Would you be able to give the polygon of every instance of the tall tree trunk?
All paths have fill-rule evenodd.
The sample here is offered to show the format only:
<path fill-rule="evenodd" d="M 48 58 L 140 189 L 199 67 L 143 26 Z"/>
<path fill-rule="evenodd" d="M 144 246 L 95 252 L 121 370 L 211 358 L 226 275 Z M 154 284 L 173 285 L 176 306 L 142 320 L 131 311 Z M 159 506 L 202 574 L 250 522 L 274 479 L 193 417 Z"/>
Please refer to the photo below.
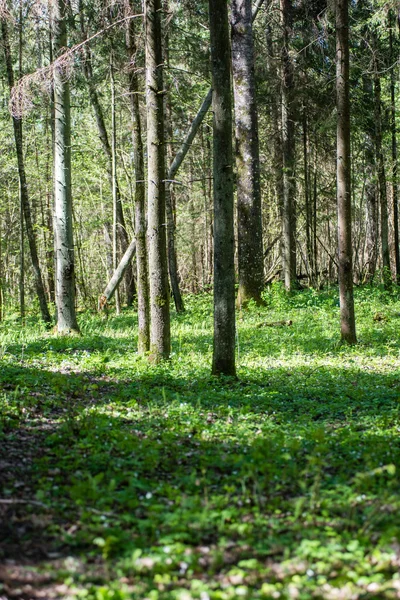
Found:
<path fill-rule="evenodd" d="M 173 195 L 174 191 L 169 177 L 168 176 L 165 186 L 166 210 L 167 236 L 168 266 L 171 288 L 177 313 L 183 313 L 185 310 L 184 304 L 179 284 L 179 280 L 175 236 L 176 221 L 174 213 L 174 202 Z M 168 164 L 172 164 L 173 159 L 172 146 L 173 131 L 172 124 L 172 113 L 170 101 L 170 93 L 169 86 L 165 86 L 166 90 L 164 97 L 165 132 L 167 141 L 166 146 L 166 156 Z M 169 68 L 169 33 L 167 27 L 164 33 L 164 62 L 167 68 Z M 168 0 L 164 0 L 164 12 L 168 21 L 168 17 L 169 5 Z"/>
<path fill-rule="evenodd" d="M 367 264 L 364 278 L 366 282 L 372 282 L 375 277 L 378 254 L 378 233 L 377 229 L 378 219 L 377 192 L 374 169 L 374 158 L 372 148 L 366 154 L 365 177 L 366 177 L 365 186 L 366 212 L 366 242 Z"/>
<path fill-rule="evenodd" d="M 25 297 L 25 251 L 24 247 L 25 243 L 24 220 L 23 213 L 23 209 L 22 190 L 21 183 L 19 183 L 19 245 L 19 294 L 20 316 L 22 325 L 25 325 L 26 308 Z"/>
<path fill-rule="evenodd" d="M 297 286 L 296 273 L 296 223 L 295 190 L 294 169 L 295 157 L 294 153 L 295 143 L 293 109 L 293 64 L 289 52 L 289 43 L 292 20 L 292 5 L 291 0 L 280 0 L 281 18 L 283 33 L 283 41 L 281 53 L 282 59 L 282 81 L 281 88 L 282 110 L 281 124 L 282 130 L 283 172 L 283 202 L 282 213 L 283 219 L 282 223 L 283 241 L 283 273 L 285 286 L 288 291 Z"/>
<path fill-rule="evenodd" d="M 169 295 L 165 221 L 166 217 L 165 208 L 165 181 L 163 83 L 161 17 L 161 5 L 160 0 L 145 0 L 144 5 L 146 72 L 147 145 L 148 163 L 148 222 L 149 246 L 150 302 L 151 327 L 150 332 L 150 350 L 154 359 L 158 360 L 168 358 L 170 353 L 170 326 Z"/>
<path fill-rule="evenodd" d="M 313 213 L 312 196 L 310 184 L 310 175 L 308 155 L 309 154 L 308 145 L 308 124 L 306 107 L 304 104 L 303 109 L 303 158 L 304 180 L 305 211 L 306 227 L 306 238 L 307 260 L 309 268 L 309 283 L 312 287 L 316 285 L 316 277 L 313 252 Z"/>
<path fill-rule="evenodd" d="M 399 235 L 398 194 L 398 161 L 397 142 L 396 119 L 396 110 L 395 81 L 398 76 L 398 69 L 394 66 L 390 72 L 391 107 L 391 124 L 392 152 L 392 186 L 393 208 L 394 239 L 395 251 L 395 260 L 396 282 L 398 286 L 400 283 L 400 258 Z M 390 36 L 389 40 L 390 46 L 390 62 L 393 66 L 396 60 L 393 49 L 394 21 L 392 9 L 389 12 L 389 30 Z"/>
<path fill-rule="evenodd" d="M 227 5 L 226 0 L 209 0 L 209 11 L 213 92 L 213 151 L 214 199 L 214 339 L 212 373 L 216 375 L 226 375 L 235 376 L 235 288 L 234 255 L 233 194 L 232 110 L 231 87 L 231 61 Z"/>
<path fill-rule="evenodd" d="M 336 0 L 336 90 L 337 112 L 337 187 L 339 264 L 340 321 L 342 341 L 352 345 L 356 343 L 356 335 L 353 290 L 352 258 L 351 209 L 351 169 L 350 146 L 350 110 L 349 87 L 349 35 L 348 0 Z"/>
<path fill-rule="evenodd" d="M 54 152 L 54 178 L 55 190 L 54 194 L 55 212 L 56 268 L 57 329 L 59 333 L 67 333 L 79 330 L 76 317 L 75 302 L 75 267 L 73 233 L 71 175 L 71 137 L 70 114 L 70 98 L 69 85 L 65 75 L 56 68 L 54 74 L 55 135 Z M 56 55 L 64 51 L 67 46 L 67 6 L 64 0 L 58 0 L 54 5 L 54 26 L 55 30 L 54 43 Z"/>
<path fill-rule="evenodd" d="M 111 52 L 110 67 L 111 91 L 111 147 L 112 169 L 112 189 L 113 211 L 113 272 L 116 268 L 118 263 L 118 227 L 119 223 L 118 214 L 118 204 L 120 201 L 117 190 L 118 186 L 117 181 L 116 145 L 116 117 L 115 94 L 115 84 L 113 58 L 113 52 Z M 119 315 L 121 311 L 119 288 L 117 287 L 115 294 L 115 298 L 116 314 Z"/>
<path fill-rule="evenodd" d="M 12 117 L 17 158 L 20 188 L 21 211 L 24 219 L 29 246 L 33 269 L 36 292 L 38 296 L 42 319 L 45 323 L 50 323 L 51 319 L 47 304 L 46 297 L 38 256 L 35 232 L 33 226 L 25 169 L 23 150 L 23 143 L 22 120 Z M 11 91 L 14 85 L 14 76 L 8 32 L 6 20 L 2 20 L 2 29 L 3 45 L 9 86 Z M 23 222 L 21 219 L 21 227 L 23 231 Z"/>
<path fill-rule="evenodd" d="M 377 173 L 380 203 L 380 225 L 381 243 L 382 271 L 383 281 L 385 288 L 390 287 L 391 283 L 390 250 L 389 252 L 389 232 L 388 205 L 386 181 L 385 166 L 382 144 L 382 126 L 381 103 L 381 89 L 380 76 L 376 56 L 377 49 L 374 56 L 374 101 L 375 109 L 374 113 L 375 119 L 375 146 L 377 169 Z"/>
<path fill-rule="evenodd" d="M 251 0 L 232 0 L 232 59 L 235 111 L 237 186 L 238 257 L 239 285 L 237 304 L 242 307 L 251 299 L 261 305 L 261 293 L 263 286 L 263 262 L 262 227 L 259 151 L 258 122 L 255 92 L 254 59 Z"/>
<path fill-rule="evenodd" d="M 132 135 L 135 175 L 136 180 L 135 187 L 135 224 L 137 279 L 138 311 L 138 352 L 142 354 L 148 351 L 150 346 L 150 319 L 148 261 L 146 227 L 144 151 L 143 147 L 139 100 L 139 85 L 138 78 L 135 68 L 136 47 L 134 18 L 128 22 L 127 31 L 127 48 L 130 63 L 129 82 L 129 94 L 132 117 Z M 134 4 L 131 2 L 131 11 L 134 12 Z"/>
<path fill-rule="evenodd" d="M 282 144 L 281 121 L 282 112 L 280 102 L 281 91 L 277 84 L 275 83 L 272 95 L 270 108 L 271 112 L 271 118 L 273 142 L 273 175 L 274 183 L 273 188 L 280 221 L 282 228 L 283 218 L 283 157 Z M 266 41 L 268 52 L 268 74 L 270 82 L 278 82 L 279 80 L 277 64 L 277 52 L 274 45 L 272 28 L 269 22 L 266 26 Z M 283 257 L 284 251 L 283 240 L 283 236 L 279 235 L 281 261 L 283 266 Z"/>

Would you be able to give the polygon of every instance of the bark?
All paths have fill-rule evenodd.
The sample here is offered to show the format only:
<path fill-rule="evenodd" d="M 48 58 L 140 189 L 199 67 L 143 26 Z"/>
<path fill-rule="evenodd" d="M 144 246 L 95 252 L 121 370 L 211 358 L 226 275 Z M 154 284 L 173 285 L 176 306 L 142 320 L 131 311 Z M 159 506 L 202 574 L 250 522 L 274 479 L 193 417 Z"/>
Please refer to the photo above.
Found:
<path fill-rule="evenodd" d="M 238 256 L 239 286 L 237 302 L 240 307 L 252 299 L 258 304 L 262 304 L 261 293 L 263 286 L 263 259 L 259 148 L 257 109 L 255 91 L 254 58 L 251 0 L 232 0 L 232 60 L 235 112 L 237 187 Z"/>
<path fill-rule="evenodd" d="M 378 219 L 377 191 L 374 174 L 374 167 L 373 152 L 367 152 L 366 157 L 365 174 L 366 178 L 365 187 L 366 211 L 366 245 L 367 261 L 365 277 L 366 282 L 372 282 L 375 275 L 378 256 L 378 233 L 377 229 Z"/>
<path fill-rule="evenodd" d="M 167 240 L 168 262 L 169 274 L 172 293 L 177 313 L 183 313 L 185 309 L 180 289 L 179 282 L 175 236 L 175 222 L 173 192 L 170 179 L 174 179 L 168 176 L 165 185 L 166 216 L 167 230 Z M 165 130 L 167 139 L 166 150 L 166 155 L 168 163 L 172 163 L 172 140 L 173 136 L 172 127 L 172 114 L 170 102 L 170 93 L 168 87 L 164 96 L 165 104 L 164 106 L 165 110 Z M 164 62 L 169 69 L 169 37 L 167 29 L 164 36 Z M 168 16 L 168 0 L 164 0 L 164 10 Z"/>
<path fill-rule="evenodd" d="M 76 317 L 75 304 L 75 267 L 72 214 L 71 163 L 70 91 L 66 75 L 59 70 L 55 68 L 54 76 L 55 133 L 54 154 L 54 182 L 55 186 L 54 197 L 55 204 L 54 227 L 56 246 L 56 289 L 57 311 L 57 329 L 59 333 L 68 333 L 79 330 Z M 66 27 L 67 13 L 67 6 L 64 0 L 58 0 L 54 6 L 55 16 L 54 20 L 55 34 L 54 38 L 55 54 L 63 51 L 67 45 L 67 31 Z"/>
<path fill-rule="evenodd" d="M 117 266 L 118 252 L 118 227 L 119 223 L 118 214 L 118 204 L 120 204 L 120 199 L 117 192 L 118 186 L 117 182 L 116 161 L 116 121 L 115 90 L 115 84 L 113 58 L 113 52 L 111 52 L 110 65 L 111 93 L 111 147 L 112 169 L 112 183 L 113 219 L 113 251 L 112 255 L 113 269 L 115 270 Z M 116 314 L 119 315 L 121 311 L 119 288 L 117 287 L 115 291 L 115 300 Z"/>
<path fill-rule="evenodd" d="M 36 238 L 33 226 L 25 168 L 23 150 L 23 141 L 22 120 L 12 117 L 17 158 L 20 189 L 21 212 L 23 216 L 23 220 L 21 219 L 21 235 L 23 235 L 23 221 L 25 221 L 26 232 L 28 240 L 34 276 L 35 287 L 39 302 L 42 319 L 46 323 L 50 323 L 51 319 L 47 304 L 45 291 L 38 256 Z M 14 76 L 8 32 L 7 23 L 2 19 L 2 28 L 3 46 L 9 86 L 11 91 L 14 85 Z"/>
<path fill-rule="evenodd" d="M 336 90 L 337 112 L 337 194 L 338 216 L 338 246 L 340 313 L 341 340 L 349 344 L 356 344 L 356 339 L 353 288 L 352 263 L 351 205 L 351 169 L 350 146 L 350 111 L 349 88 L 349 39 L 348 0 L 336 0 Z"/>
<path fill-rule="evenodd" d="M 233 198 L 233 169 L 232 124 L 231 73 L 231 61 L 227 4 L 225 0 L 209 0 L 209 9 L 213 95 L 213 171 L 214 181 L 213 185 L 214 201 L 214 339 L 212 373 L 216 375 L 224 375 L 235 376 L 235 288 L 234 255 Z"/>
<path fill-rule="evenodd" d="M 145 182 L 144 156 L 139 101 L 139 84 L 137 74 L 134 68 L 134 64 L 136 53 L 134 19 L 130 19 L 127 30 L 127 48 L 130 60 L 129 87 L 129 94 L 132 117 L 132 136 L 136 184 L 135 185 L 135 224 L 137 279 L 138 313 L 138 352 L 142 354 L 148 351 L 150 346 L 150 319 L 148 263 L 146 231 Z"/>
<path fill-rule="evenodd" d="M 25 305 L 25 258 L 24 243 L 25 239 L 24 224 L 23 210 L 22 189 L 20 183 L 19 188 L 19 207 L 20 211 L 19 215 L 20 237 L 19 235 L 20 247 L 20 257 L 19 265 L 20 269 L 19 276 L 19 294 L 20 316 L 22 325 L 25 325 L 26 308 Z"/>
<path fill-rule="evenodd" d="M 121 282 L 126 271 L 128 265 L 129 265 L 136 250 L 136 240 L 133 240 L 127 249 L 119 264 L 115 270 L 107 286 L 102 295 L 100 296 L 98 306 L 99 310 L 104 309 L 113 296 L 118 286 Z"/>
<path fill-rule="evenodd" d="M 306 237 L 307 261 L 309 268 L 309 284 L 314 287 L 316 283 L 316 277 L 314 277 L 315 271 L 313 261 L 312 227 L 313 219 L 311 192 L 309 181 L 308 146 L 308 124 L 306 108 L 304 104 L 303 109 L 303 156 L 304 178 L 305 211 L 306 223 Z"/>
<path fill-rule="evenodd" d="M 382 268 L 383 282 L 386 289 L 391 286 L 391 275 L 389 243 L 388 201 L 387 194 L 385 166 L 382 143 L 382 127 L 381 104 L 381 90 L 380 77 L 378 71 L 378 66 L 375 60 L 374 87 L 375 115 L 375 146 L 379 194 L 380 202 L 380 224 Z"/>
<path fill-rule="evenodd" d="M 275 197 L 279 215 L 280 223 L 283 224 L 283 153 L 282 148 L 280 90 L 275 83 L 271 99 L 271 117 L 273 141 L 273 172 Z M 269 81 L 274 82 L 279 82 L 278 71 L 276 61 L 276 51 L 273 39 L 271 26 L 267 22 L 266 31 L 266 41 L 268 52 L 268 65 Z M 280 254 L 283 265 L 283 236 L 280 234 Z"/>
<path fill-rule="evenodd" d="M 399 236 L 398 194 L 398 159 L 397 142 L 396 119 L 396 108 L 395 85 L 396 76 L 398 76 L 398 71 L 394 66 L 390 73 L 391 106 L 391 113 L 392 169 L 392 184 L 393 206 L 394 239 L 395 253 L 395 261 L 396 283 L 400 285 L 400 259 Z M 393 39 L 394 23 L 393 12 L 389 10 L 390 54 L 391 58 L 390 63 L 394 64 L 396 60 L 393 49 Z"/>
<path fill-rule="evenodd" d="M 292 19 L 292 5 L 291 0 L 280 0 L 282 26 L 283 30 L 283 43 L 281 52 L 282 64 L 282 79 L 281 90 L 282 112 L 281 120 L 282 136 L 283 168 L 283 193 L 282 216 L 283 250 L 283 273 L 285 286 L 288 291 L 297 286 L 296 273 L 296 222 L 294 170 L 295 162 L 294 149 L 295 145 L 293 107 L 294 84 L 293 79 L 293 65 L 289 53 L 289 37 Z"/>
<path fill-rule="evenodd" d="M 145 0 L 144 5 L 145 37 L 146 75 L 147 146 L 148 162 L 148 223 L 149 247 L 150 303 L 151 326 L 150 331 L 150 350 L 155 361 L 168 358 L 170 353 L 170 320 L 167 252 L 166 246 L 165 179 L 163 85 L 161 22 L 160 14 L 161 10 L 160 0 Z"/>

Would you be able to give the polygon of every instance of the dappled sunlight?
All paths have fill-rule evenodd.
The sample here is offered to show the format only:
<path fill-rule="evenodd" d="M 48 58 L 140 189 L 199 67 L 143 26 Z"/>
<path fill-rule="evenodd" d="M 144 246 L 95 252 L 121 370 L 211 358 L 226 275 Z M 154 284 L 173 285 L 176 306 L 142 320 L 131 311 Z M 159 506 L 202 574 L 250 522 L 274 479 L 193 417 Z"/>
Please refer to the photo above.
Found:
<path fill-rule="evenodd" d="M 309 308 L 295 310 L 292 326 L 259 328 L 259 322 L 284 320 L 291 304 L 249 309 L 239 322 L 239 379 L 215 378 L 209 374 L 210 355 L 200 347 L 209 343 L 209 304 L 189 304 L 188 321 L 178 316 L 174 323 L 176 351 L 168 362 L 155 366 L 136 354 L 136 339 L 120 325 L 133 315 L 121 315 L 119 323 L 93 320 L 81 338 L 59 338 L 26 330 L 23 342 L 9 338 L 3 348 L 1 383 L 1 543 L 2 577 L 8 598 L 19 597 L 17 589 L 26 586 L 31 597 L 139 599 L 144 598 L 187 598 L 289 597 L 293 591 L 325 598 L 350 598 L 377 589 L 378 597 L 391 598 L 389 589 L 396 590 L 399 559 L 397 514 L 399 507 L 400 421 L 400 370 L 391 321 L 380 323 L 382 345 L 373 347 L 362 343 L 351 349 L 336 344 L 334 305 L 330 296 L 320 308 L 327 316 L 326 320 L 314 309 L 312 348 L 307 350 Z M 360 327 L 368 331 L 368 313 Z"/>

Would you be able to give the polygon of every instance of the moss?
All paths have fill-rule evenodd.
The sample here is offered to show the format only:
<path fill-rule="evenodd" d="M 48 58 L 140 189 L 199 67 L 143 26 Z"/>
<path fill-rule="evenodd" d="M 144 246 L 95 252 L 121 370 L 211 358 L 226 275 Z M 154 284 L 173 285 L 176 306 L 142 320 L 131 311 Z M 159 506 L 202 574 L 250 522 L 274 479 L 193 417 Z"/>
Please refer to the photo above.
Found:
<path fill-rule="evenodd" d="M 156 296 L 154 301 L 155 303 L 158 307 L 162 307 L 166 306 L 168 301 L 167 300 L 164 296 Z"/>

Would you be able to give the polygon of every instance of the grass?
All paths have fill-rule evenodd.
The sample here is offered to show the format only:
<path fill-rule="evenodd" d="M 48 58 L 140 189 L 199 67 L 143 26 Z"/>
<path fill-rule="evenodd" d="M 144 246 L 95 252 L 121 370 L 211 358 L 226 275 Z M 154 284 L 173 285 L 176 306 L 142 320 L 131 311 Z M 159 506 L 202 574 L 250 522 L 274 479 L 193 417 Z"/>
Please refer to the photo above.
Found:
<path fill-rule="evenodd" d="M 136 354 L 136 317 L 133 311 L 107 320 L 88 314 L 81 315 L 82 337 L 53 337 L 32 320 L 25 328 L 7 321 L 0 325 L 1 370 L 0 375 L 0 576 L 3 581 L 0 596 L 7 598 L 68 598 L 94 600 L 218 600 L 272 598 L 372 599 L 400 597 L 400 477 L 400 337 L 400 296 L 374 288 L 356 289 L 358 346 L 346 347 L 338 344 L 338 291 L 301 291 L 288 297 L 278 285 L 265 292 L 266 308 L 252 307 L 238 314 L 237 359 L 239 380 L 210 377 L 212 342 L 212 298 L 208 295 L 187 298 L 187 314 L 173 316 L 172 357 L 170 362 L 155 367 Z M 259 324 L 291 319 L 292 326 L 270 327 Z"/>

